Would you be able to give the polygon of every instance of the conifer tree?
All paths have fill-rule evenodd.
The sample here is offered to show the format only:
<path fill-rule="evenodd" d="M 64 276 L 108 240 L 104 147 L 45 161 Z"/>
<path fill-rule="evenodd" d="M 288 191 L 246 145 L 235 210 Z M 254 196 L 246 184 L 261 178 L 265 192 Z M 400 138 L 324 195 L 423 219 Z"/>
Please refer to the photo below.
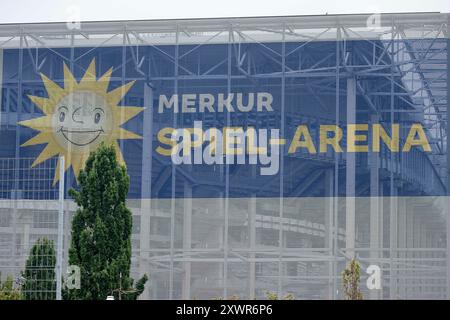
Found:
<path fill-rule="evenodd" d="M 132 215 L 125 203 L 129 188 L 129 177 L 126 172 L 125 166 L 119 164 L 116 157 L 116 153 L 113 146 L 108 146 L 102 143 L 96 151 L 92 152 L 87 160 L 85 168 L 79 175 L 79 192 L 72 189 L 69 192 L 79 207 L 74 216 L 72 223 L 72 237 L 69 252 L 69 265 L 76 265 L 80 267 L 80 289 L 68 289 L 64 291 L 64 298 L 71 299 L 104 300 L 109 295 L 113 295 L 118 299 L 135 299 L 142 293 L 147 278 L 146 274 L 137 282 L 137 286 L 133 289 L 133 281 L 130 277 Z"/>
<path fill-rule="evenodd" d="M 29 300 L 56 300 L 56 288 L 55 271 L 56 257 L 55 253 L 54 242 L 46 238 L 40 238 L 33 246 L 31 250 L 25 266 L 25 270 L 22 274 L 24 281 L 22 289 L 24 299 Z"/>

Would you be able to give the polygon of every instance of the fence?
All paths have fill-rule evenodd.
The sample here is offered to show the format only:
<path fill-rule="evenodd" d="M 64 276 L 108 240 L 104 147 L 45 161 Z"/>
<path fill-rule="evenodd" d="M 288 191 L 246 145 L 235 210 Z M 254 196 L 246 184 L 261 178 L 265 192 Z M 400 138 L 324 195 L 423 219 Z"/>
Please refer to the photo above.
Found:
<path fill-rule="evenodd" d="M 413 299 L 422 298 L 445 299 L 447 295 L 448 250 L 446 246 L 448 197 L 417 197 L 360 197 L 356 198 L 355 247 L 347 247 L 345 240 L 349 232 L 345 228 L 346 198 L 341 197 L 334 201 L 332 197 L 297 197 L 286 199 L 281 203 L 279 198 L 225 198 L 147 199 L 129 199 L 127 203 L 133 214 L 132 251 L 131 276 L 136 279 L 146 272 L 151 280 L 140 299 L 182 299 L 199 298 L 210 299 L 215 297 L 237 295 L 243 298 L 265 298 L 266 292 L 292 293 L 297 299 L 343 298 L 336 293 L 341 287 L 341 273 L 354 251 L 363 268 L 361 283 L 365 299 Z M 0 159 L 0 278 L 3 283 L 9 278 L 20 297 L 27 299 L 60 299 L 62 270 L 66 270 L 67 248 L 70 238 L 70 222 L 77 205 L 72 201 L 64 201 L 64 182 L 52 184 L 58 160 L 52 159 L 32 168 L 33 159 Z M 370 265 L 376 265 L 382 270 L 381 289 L 369 291 L 365 285 L 367 277 L 365 270 Z M 332 222 L 335 217 L 338 230 L 334 232 Z M 336 205 L 336 216 L 331 208 Z"/>
<path fill-rule="evenodd" d="M 63 231 L 64 175 L 59 175 L 62 177 L 59 183 L 54 184 L 53 181 L 58 159 L 54 158 L 32 168 L 34 159 L 24 158 L 2 158 L 0 162 L 0 280 L 13 282 L 12 287 L 24 299 L 61 299 L 61 278 Z"/>

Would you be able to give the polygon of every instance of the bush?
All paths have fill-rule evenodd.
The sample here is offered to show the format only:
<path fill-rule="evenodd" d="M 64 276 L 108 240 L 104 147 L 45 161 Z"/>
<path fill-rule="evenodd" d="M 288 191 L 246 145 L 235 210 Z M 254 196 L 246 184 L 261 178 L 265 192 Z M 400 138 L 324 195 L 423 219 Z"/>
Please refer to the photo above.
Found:
<path fill-rule="evenodd" d="M 359 288 L 360 276 L 360 264 L 354 257 L 350 262 L 346 269 L 342 273 L 345 298 L 347 300 L 362 300 L 363 296 Z"/>
<path fill-rule="evenodd" d="M 4 282 L 1 281 L 1 273 L 0 275 L 0 300 L 20 300 L 22 299 L 22 295 L 19 289 L 15 288 L 14 287 L 14 282 L 12 276 L 8 276 Z"/>

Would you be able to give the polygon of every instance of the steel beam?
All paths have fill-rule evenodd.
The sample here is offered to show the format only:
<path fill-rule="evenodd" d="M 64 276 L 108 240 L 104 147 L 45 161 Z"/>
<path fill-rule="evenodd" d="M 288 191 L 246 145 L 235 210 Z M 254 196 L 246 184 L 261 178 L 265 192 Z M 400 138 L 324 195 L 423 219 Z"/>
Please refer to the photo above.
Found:
<path fill-rule="evenodd" d="M 346 247 L 349 255 L 354 256 L 355 240 L 355 217 L 356 201 L 355 194 L 356 156 L 354 152 L 347 152 L 346 155 Z M 353 76 L 347 79 L 347 103 L 346 107 L 347 117 L 346 121 L 347 125 L 356 123 L 356 80 Z"/>

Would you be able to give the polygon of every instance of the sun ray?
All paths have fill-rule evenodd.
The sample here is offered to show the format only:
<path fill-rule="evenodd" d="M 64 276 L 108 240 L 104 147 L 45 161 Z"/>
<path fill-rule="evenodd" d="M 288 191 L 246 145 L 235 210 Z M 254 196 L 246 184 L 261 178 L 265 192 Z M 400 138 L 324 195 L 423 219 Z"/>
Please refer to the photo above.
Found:
<path fill-rule="evenodd" d="M 60 174 L 61 160 L 59 157 L 56 165 L 54 177 L 53 182 L 53 187 L 59 181 L 60 177 L 59 172 Z M 70 166 L 70 161 L 66 160 L 67 159 L 69 158 L 67 154 L 67 152 L 64 156 L 65 160 L 64 166 L 64 172 L 67 171 Z"/>
<path fill-rule="evenodd" d="M 106 71 L 98 80 L 96 83 L 96 85 L 97 89 L 103 92 L 107 92 L 108 87 L 110 82 L 110 80 L 112 73 L 113 69 L 112 67 Z"/>
<path fill-rule="evenodd" d="M 116 107 L 115 110 L 116 108 L 115 114 L 119 115 L 118 116 L 118 125 L 121 125 L 125 123 L 138 114 L 143 111 L 143 107 L 141 107 L 122 106 L 124 107 Z"/>
<path fill-rule="evenodd" d="M 81 154 L 81 160 L 80 160 L 82 164 L 81 168 L 83 169 L 87 160 L 89 156 L 89 153 L 85 153 Z"/>
<path fill-rule="evenodd" d="M 113 106 L 117 106 L 122 99 L 133 85 L 136 82 L 133 80 L 111 91 L 107 93 L 108 98 L 107 98 L 111 105 Z"/>
<path fill-rule="evenodd" d="M 83 77 L 80 82 L 80 84 L 87 84 L 95 82 L 97 80 L 96 77 L 96 67 L 95 58 L 94 58 L 89 65 Z"/>
<path fill-rule="evenodd" d="M 51 123 L 51 115 L 46 115 L 44 116 L 32 119 L 22 121 L 18 122 L 19 125 L 26 126 L 39 131 L 48 132 L 53 131 L 52 128 L 53 130 Z"/>
<path fill-rule="evenodd" d="M 74 174 L 77 179 L 78 179 L 79 174 L 84 164 L 83 159 L 83 154 L 73 154 L 71 160 L 71 162 Z"/>
<path fill-rule="evenodd" d="M 50 112 L 53 112 L 55 107 L 58 102 L 65 94 L 65 90 L 58 85 L 43 74 L 42 73 L 40 74 L 47 92 L 50 102 L 52 108 Z"/>
<path fill-rule="evenodd" d="M 139 135 L 135 133 L 129 131 L 123 128 L 118 127 L 114 133 L 115 138 L 118 139 L 122 140 L 129 139 L 142 139 L 142 136 Z"/>
<path fill-rule="evenodd" d="M 39 109 L 47 115 L 51 113 L 53 111 L 53 107 L 48 98 L 40 97 L 36 96 L 28 95 L 29 99 L 37 106 L 39 107 Z"/>
<path fill-rule="evenodd" d="M 120 165 L 126 165 L 125 161 L 124 160 L 123 155 L 121 151 L 120 147 L 117 141 L 118 140 L 114 140 L 113 145 L 116 151 L 117 159 Z"/>
<path fill-rule="evenodd" d="M 67 91 L 71 91 L 75 89 L 76 88 L 78 84 L 76 80 L 68 67 L 64 62 L 63 68 L 64 70 L 64 90 Z"/>
<path fill-rule="evenodd" d="M 35 136 L 31 138 L 21 145 L 22 147 L 27 146 L 36 145 L 40 144 L 49 143 L 49 141 L 53 141 L 52 134 L 51 132 L 40 132 Z"/>
<path fill-rule="evenodd" d="M 48 143 L 46 147 L 43 149 L 39 155 L 35 160 L 32 165 L 32 167 L 34 167 L 47 160 L 58 154 L 59 154 L 59 152 L 58 148 L 55 148 L 53 143 Z"/>

